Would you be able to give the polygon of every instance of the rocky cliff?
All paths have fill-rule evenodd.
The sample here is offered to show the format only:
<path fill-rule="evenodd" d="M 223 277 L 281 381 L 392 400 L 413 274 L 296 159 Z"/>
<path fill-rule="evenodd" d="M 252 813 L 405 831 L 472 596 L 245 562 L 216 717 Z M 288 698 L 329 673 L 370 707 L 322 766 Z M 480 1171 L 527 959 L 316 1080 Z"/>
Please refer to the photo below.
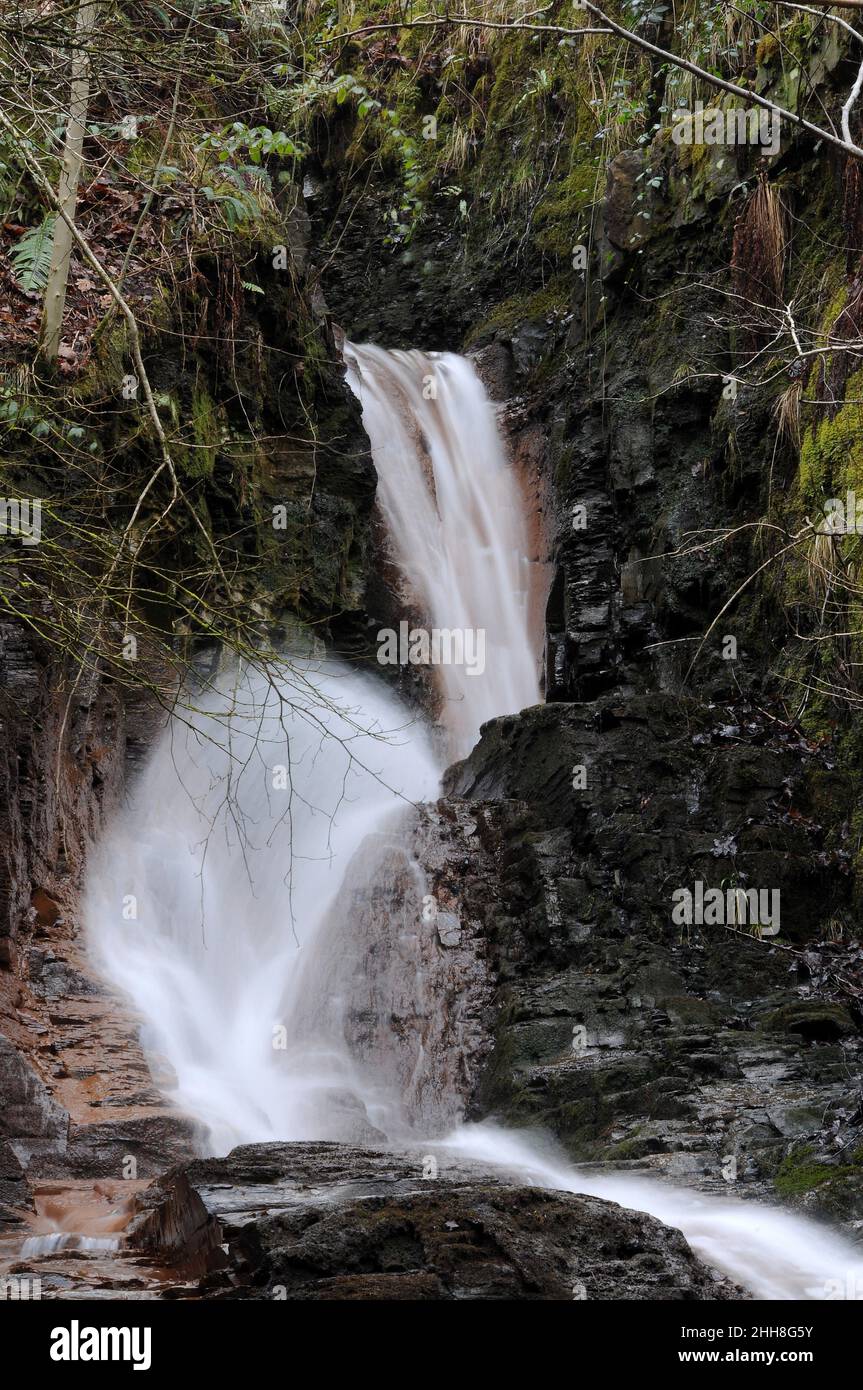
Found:
<path fill-rule="evenodd" d="M 863 1215 L 858 829 L 856 699 L 845 682 L 853 659 L 824 613 L 810 540 L 776 554 L 818 505 L 816 488 L 839 487 L 841 448 L 829 456 L 828 433 L 855 407 L 821 403 L 853 367 L 853 358 L 801 359 L 775 315 L 776 291 L 810 333 L 835 344 L 856 334 L 860 239 L 853 164 L 787 123 L 769 157 L 749 145 L 676 144 L 657 113 L 683 101 L 679 72 L 637 65 L 630 81 L 602 102 L 566 44 L 528 34 L 424 45 L 419 37 L 367 34 L 341 48 L 337 66 L 428 139 L 415 141 L 422 214 L 381 230 L 380 208 L 398 203 L 399 163 L 348 101 L 319 122 L 308 207 L 322 243 L 347 253 L 323 262 L 322 281 L 333 313 L 353 338 L 469 350 L 505 414 L 515 454 L 544 485 L 535 555 L 548 563 L 546 706 L 489 724 L 473 755 L 447 775 L 446 851 L 466 865 L 486 863 L 474 877 L 436 871 L 437 888 L 479 935 L 497 986 L 494 1052 L 470 1095 L 471 1114 L 551 1127 L 575 1157 L 673 1172 L 705 1186 L 784 1199 L 858 1223 Z M 779 890 L 783 919 L 778 939 L 724 926 L 674 924 L 674 892 L 700 883 L 717 888 Z M 834 26 L 788 30 L 800 70 L 829 107 L 852 70 Z M 787 53 L 766 40 L 737 61 L 744 85 L 783 104 L 788 95 Z M 770 264 L 761 214 L 765 187 L 788 221 L 777 264 Z M 350 176 L 362 152 L 370 170 L 365 184 Z M 849 478 L 860 446 L 846 434 Z"/>
<path fill-rule="evenodd" d="M 853 165 L 799 129 L 786 130 L 778 153 L 674 145 L 658 116 L 674 95 L 667 73 L 643 61 L 621 89 L 604 58 L 582 69 L 566 47 L 525 36 L 427 45 L 410 34 L 346 39 L 300 110 L 307 155 L 270 223 L 232 259 L 201 253 L 185 291 L 149 323 L 144 347 L 161 413 L 190 448 L 183 461 L 206 532 L 230 543 L 233 598 L 273 641 L 301 626 L 362 661 L 386 601 L 373 522 L 374 468 L 342 376 L 334 324 L 355 340 L 469 351 L 497 400 L 536 513 L 535 556 L 549 567 L 544 706 L 488 724 L 475 752 L 448 773 L 443 800 L 417 833 L 450 936 L 421 947 L 440 984 L 439 1045 L 459 1037 L 457 1090 L 470 1115 L 550 1128 L 575 1159 L 672 1175 L 701 1186 L 797 1204 L 859 1228 L 863 1217 L 863 1113 L 859 1077 L 863 956 L 859 942 L 859 729 L 852 600 L 819 628 L 827 601 L 810 548 L 781 549 L 825 489 L 853 484 L 859 447 L 853 373 L 839 356 L 803 362 L 779 322 L 786 302 L 834 347 L 859 333 L 860 206 Z M 185 1118 L 166 1112 L 137 1044 L 137 1024 L 91 973 L 75 901 L 88 843 L 117 805 L 162 717 L 160 701 L 105 674 L 82 685 L 59 654 L 13 614 L 4 620 L 0 939 L 0 1216 L 15 1222 L 32 1199 L 27 1180 L 113 1178 L 129 1155 L 143 1179 L 193 1155 L 196 1135 Z M 169 1253 L 211 1240 L 218 1219 L 232 1265 L 207 1275 L 217 1297 L 287 1288 L 288 1297 L 567 1297 L 574 1278 L 600 1297 L 716 1297 L 716 1286 L 672 1232 L 591 1199 L 531 1194 L 458 1176 L 430 1197 L 399 1159 L 282 1148 L 179 1169 L 143 1198 L 142 1241 Z M 800 19 L 779 45 L 741 43 L 750 90 L 789 98 L 788 51 L 829 108 L 847 84 L 849 58 L 831 30 Z M 696 884 L 781 892 L 780 936 L 673 921 L 673 894 Z M 286 1201 L 240 1227 L 211 1194 L 252 1181 L 282 1184 Z M 92 408 L 124 370 L 106 330 L 75 385 L 75 409 Z M 758 197 L 767 186 L 787 219 L 780 265 L 763 265 Z M 141 475 L 155 444 L 121 413 L 103 424 L 113 455 L 134 455 Z M 216 641 L 203 622 L 180 630 L 180 647 L 205 671 Z M 172 570 L 194 569 L 200 555 L 186 528 L 166 541 Z M 9 447 L 18 476 L 39 482 L 44 461 L 15 437 Z M 145 1222 L 184 1191 L 178 1238 Z M 337 1221 L 316 1187 L 351 1179 Z M 378 1039 L 358 1020 L 357 1044 L 373 1054 Z M 288 248 L 289 275 L 273 268 L 275 246 Z M 426 116 L 438 133 L 421 144 Z"/>

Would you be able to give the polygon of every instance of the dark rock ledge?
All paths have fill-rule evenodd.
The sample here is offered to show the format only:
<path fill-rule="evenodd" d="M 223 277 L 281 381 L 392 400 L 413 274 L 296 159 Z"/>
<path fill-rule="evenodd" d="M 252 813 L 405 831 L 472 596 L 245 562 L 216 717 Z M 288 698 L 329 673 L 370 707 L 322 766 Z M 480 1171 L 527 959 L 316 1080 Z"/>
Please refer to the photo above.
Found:
<path fill-rule="evenodd" d="M 258 1144 L 239 1147 L 225 1158 L 203 1160 L 172 1169 L 141 1194 L 129 1244 L 164 1262 L 208 1267 L 199 1291 L 208 1298 L 315 1300 L 639 1300 L 686 1301 L 746 1298 L 746 1294 L 697 1259 L 680 1233 L 645 1215 L 596 1198 L 515 1185 L 463 1162 L 452 1163 L 438 1155 L 438 1177 L 423 1178 L 425 1156 L 419 1150 L 398 1153 L 316 1142 Z"/>

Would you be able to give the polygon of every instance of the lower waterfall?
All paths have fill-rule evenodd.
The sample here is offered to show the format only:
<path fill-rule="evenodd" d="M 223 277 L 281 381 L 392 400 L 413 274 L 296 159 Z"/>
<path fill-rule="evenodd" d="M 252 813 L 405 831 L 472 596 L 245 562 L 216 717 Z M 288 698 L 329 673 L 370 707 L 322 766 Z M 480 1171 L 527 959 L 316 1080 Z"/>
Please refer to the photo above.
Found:
<path fill-rule="evenodd" d="M 366 1139 L 382 1105 L 372 1079 L 362 1078 L 338 1038 L 344 998 L 338 996 L 339 974 L 328 964 L 328 921 L 339 936 L 350 932 L 338 902 L 350 862 L 409 813 L 410 803 L 435 797 L 438 775 L 425 728 L 377 682 L 332 662 L 298 662 L 276 685 L 250 675 L 227 684 L 184 722 L 174 721 L 151 757 L 129 813 L 120 817 L 94 858 L 85 905 L 94 950 L 104 973 L 130 996 L 147 1021 L 141 1040 L 162 1071 L 173 1071 L 172 1099 L 208 1129 L 207 1149 L 222 1154 L 238 1143 L 289 1138 Z"/>
<path fill-rule="evenodd" d="M 699 1257 L 762 1300 L 816 1300 L 857 1297 L 863 1286 L 863 1259 L 858 1248 L 827 1228 L 786 1211 L 760 1203 L 724 1198 L 635 1175 L 584 1172 L 553 1152 L 546 1138 L 483 1123 L 459 1127 L 441 1146 L 454 1154 L 503 1169 L 527 1183 L 545 1188 L 600 1197 L 630 1209 L 647 1212 L 669 1226 L 679 1229 Z"/>
<path fill-rule="evenodd" d="M 587 1174 L 545 1154 L 540 1139 L 485 1124 L 455 1126 L 448 1138 L 423 1134 L 429 1108 L 408 1101 L 393 1079 L 408 1076 L 417 1095 L 428 1060 L 423 1035 L 400 1041 L 405 1063 L 384 1074 L 354 1056 L 344 1030 L 353 992 L 349 876 L 361 870 L 375 892 L 374 874 L 397 856 L 403 878 L 389 927 L 404 974 L 400 987 L 422 993 L 426 983 L 418 952 L 424 877 L 404 847 L 413 805 L 435 800 L 441 772 L 430 728 L 376 679 L 333 661 L 296 660 L 274 684 L 248 673 L 230 678 L 193 713 L 175 718 L 154 751 L 129 808 L 106 835 L 90 864 L 85 904 L 91 950 L 108 978 L 129 996 L 145 1021 L 141 1039 L 172 1102 L 202 1123 L 207 1151 L 221 1155 L 240 1142 L 325 1138 L 367 1143 L 440 1145 L 534 1184 L 601 1196 L 651 1213 L 682 1230 L 701 1257 L 763 1298 L 824 1298 L 828 1280 L 863 1275 L 861 1256 L 842 1238 L 802 1218 L 757 1204 L 722 1200 L 638 1177 Z M 485 672 L 474 676 L 452 666 L 441 668 L 442 719 L 453 754 L 467 752 L 484 720 L 540 700 L 536 660 L 527 629 L 525 530 L 490 406 L 472 367 L 462 358 L 348 347 L 350 377 L 362 400 L 380 478 L 380 502 L 410 609 L 421 621 L 452 628 L 485 628 L 489 638 Z"/>

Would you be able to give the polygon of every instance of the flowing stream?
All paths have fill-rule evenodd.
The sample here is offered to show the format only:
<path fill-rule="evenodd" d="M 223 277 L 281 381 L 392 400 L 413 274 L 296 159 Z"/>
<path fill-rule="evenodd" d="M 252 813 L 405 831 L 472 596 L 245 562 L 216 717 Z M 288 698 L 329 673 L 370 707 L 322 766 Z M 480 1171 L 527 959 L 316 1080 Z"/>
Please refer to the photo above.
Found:
<path fill-rule="evenodd" d="M 352 945 L 359 874 L 368 891 L 381 897 L 381 875 L 400 874 L 387 924 L 403 964 L 399 988 L 421 992 L 424 986 L 416 950 L 424 875 L 406 849 L 414 804 L 435 800 L 441 768 L 430 726 L 392 694 L 384 681 L 331 660 L 297 659 L 275 686 L 241 671 L 193 712 L 174 720 L 155 749 L 129 808 L 106 835 L 90 864 L 85 906 L 91 949 L 108 977 L 130 996 L 146 1021 L 141 1042 L 158 1063 L 170 1099 L 205 1126 L 207 1151 L 222 1154 L 241 1141 L 324 1139 L 402 1144 L 421 1140 L 428 1112 L 408 1099 L 404 1076 L 418 1094 L 427 1055 L 423 1037 L 406 1042 L 416 1052 L 391 1073 L 352 1052 L 345 1029 L 358 985 Z M 531 583 L 522 506 L 486 394 L 468 361 L 454 356 L 347 346 L 349 380 L 361 401 L 379 475 L 379 498 L 402 602 L 414 623 L 486 632 L 484 670 L 442 664 L 435 672 L 448 758 L 468 752 L 483 722 L 540 700 L 536 656 L 528 629 L 526 596 Z M 755 1204 L 722 1200 L 638 1177 L 587 1174 L 546 1153 L 538 1137 L 485 1124 L 456 1126 L 444 1147 L 538 1185 L 607 1197 L 679 1227 L 702 1257 L 762 1298 L 824 1298 L 828 1280 L 852 1281 L 863 1274 L 859 1254 L 839 1236 L 804 1219 Z"/>

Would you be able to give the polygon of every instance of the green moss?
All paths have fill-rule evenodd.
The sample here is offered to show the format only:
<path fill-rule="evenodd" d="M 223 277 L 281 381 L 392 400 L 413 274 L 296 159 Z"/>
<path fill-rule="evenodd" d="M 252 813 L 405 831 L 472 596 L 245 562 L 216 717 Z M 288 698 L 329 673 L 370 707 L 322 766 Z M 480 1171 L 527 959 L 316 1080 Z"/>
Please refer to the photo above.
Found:
<path fill-rule="evenodd" d="M 788 1198 L 802 1195 L 833 1179 L 859 1175 L 859 1166 L 854 1164 L 842 1165 L 830 1165 L 816 1161 L 812 1157 L 814 1150 L 811 1146 L 806 1146 L 796 1152 L 787 1156 L 780 1165 L 774 1179 L 774 1185 L 778 1194 L 783 1197 Z"/>
<path fill-rule="evenodd" d="M 155 406 L 164 426 L 169 430 L 178 426 L 180 418 L 180 408 L 178 398 L 174 392 L 164 391 L 154 391 L 153 398 Z"/>
<path fill-rule="evenodd" d="M 125 322 L 112 308 L 94 329 L 91 339 L 93 354 L 84 379 L 77 383 L 78 392 L 86 392 L 93 389 L 97 392 L 101 389 L 112 387 L 117 392 L 122 378 L 130 369 L 126 364 L 128 360 L 127 330 Z"/>
<path fill-rule="evenodd" d="M 582 213 L 594 203 L 598 192 L 604 185 L 604 172 L 598 177 L 598 158 L 590 153 L 590 147 L 583 145 L 573 150 L 573 164 L 568 174 L 562 179 L 550 185 L 536 209 L 533 221 L 536 247 L 561 259 L 570 260 L 573 245 L 578 239 L 578 229 Z"/>
<path fill-rule="evenodd" d="M 487 319 L 473 330 L 465 344 L 468 348 L 481 339 L 497 334 L 504 337 L 529 320 L 544 317 L 550 314 L 565 313 L 571 296 L 571 285 L 566 277 L 557 276 L 542 289 L 528 294 L 513 296 L 501 303 Z"/>
<path fill-rule="evenodd" d="M 826 497 L 840 495 L 848 488 L 863 493 L 863 368 L 849 376 L 846 386 L 846 402 L 832 418 L 822 419 L 808 426 L 805 432 L 800 457 L 800 485 L 804 500 L 811 505 L 821 503 Z"/>
<path fill-rule="evenodd" d="M 186 472 L 193 477 L 211 476 L 215 465 L 216 451 L 221 439 L 221 429 L 216 407 L 211 397 L 204 388 L 197 383 L 192 396 L 192 424 L 193 446 L 187 450 Z"/>
<path fill-rule="evenodd" d="M 648 1137 L 639 1137 L 644 1126 L 638 1125 L 627 1139 L 603 1148 L 602 1156 L 605 1161 L 624 1161 L 641 1159 L 652 1152 L 654 1146 Z"/>
<path fill-rule="evenodd" d="M 774 33 L 766 33 L 761 37 L 756 47 L 756 65 L 761 66 L 767 66 L 776 56 L 780 50 L 779 40 Z"/>
<path fill-rule="evenodd" d="M 821 318 L 821 330 L 826 333 L 832 329 L 846 305 L 848 296 L 844 273 L 840 265 L 836 264 L 833 268 L 834 275 L 838 272 L 841 278 L 841 283 L 828 286 L 827 290 L 831 295 Z"/>

